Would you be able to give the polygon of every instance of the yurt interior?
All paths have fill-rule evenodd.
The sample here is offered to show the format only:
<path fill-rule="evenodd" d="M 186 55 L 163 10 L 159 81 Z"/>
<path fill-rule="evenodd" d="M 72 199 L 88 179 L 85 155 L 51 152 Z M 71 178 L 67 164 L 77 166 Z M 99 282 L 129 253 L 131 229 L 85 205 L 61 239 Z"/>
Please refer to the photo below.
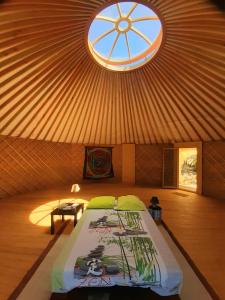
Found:
<path fill-rule="evenodd" d="M 181 300 L 225 300 L 225 294 L 225 0 L 1 0 L 0 5 L 0 271 L 0 300 L 152 300 L 156 299 Z"/>

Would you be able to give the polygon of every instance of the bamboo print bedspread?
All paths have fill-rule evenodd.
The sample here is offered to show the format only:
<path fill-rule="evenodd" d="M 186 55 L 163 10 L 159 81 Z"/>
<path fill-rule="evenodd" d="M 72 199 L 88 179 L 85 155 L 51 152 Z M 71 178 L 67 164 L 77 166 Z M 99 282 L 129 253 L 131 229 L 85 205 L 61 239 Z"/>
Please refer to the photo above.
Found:
<path fill-rule="evenodd" d="M 154 242 L 153 238 L 150 233 L 145 218 L 149 221 L 150 218 L 147 212 L 134 212 L 107 210 L 89 210 L 86 214 L 85 219 L 79 233 L 74 242 L 65 261 L 61 276 L 61 284 L 57 291 L 65 292 L 77 287 L 102 286 L 106 287 L 115 285 L 149 287 L 161 295 L 177 294 L 182 277 L 178 265 L 170 275 L 160 254 L 160 250 Z M 151 227 L 157 228 L 152 220 Z"/>

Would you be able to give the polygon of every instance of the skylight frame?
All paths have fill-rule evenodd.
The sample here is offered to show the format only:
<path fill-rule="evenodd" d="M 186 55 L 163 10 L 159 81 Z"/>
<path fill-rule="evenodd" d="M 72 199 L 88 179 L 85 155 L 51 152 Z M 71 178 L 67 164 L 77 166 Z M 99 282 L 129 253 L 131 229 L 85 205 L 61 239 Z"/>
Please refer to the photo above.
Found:
<path fill-rule="evenodd" d="M 118 24 L 129 16 L 130 20 L 129 29 L 133 31 L 142 38 L 149 44 L 149 47 L 144 51 L 135 56 L 131 56 L 131 51 L 129 45 L 129 40 L 127 36 L 127 32 L 124 32 L 129 59 L 124 59 L 110 60 L 112 52 L 119 37 L 118 31 L 115 39 L 109 54 L 108 59 L 97 51 L 95 49 L 92 44 L 93 44 L 88 37 L 87 42 L 88 48 L 92 56 L 95 60 L 99 64 L 110 70 L 115 71 L 128 71 L 136 69 L 141 67 L 153 59 L 160 49 L 162 44 L 164 40 L 164 23 L 162 18 L 158 12 L 147 3 L 143 1 L 126 1 L 114 2 L 107 5 L 101 9 L 99 13 L 93 18 L 91 23 L 89 24 L 88 33 L 92 24 L 93 20 L 103 20 L 117 24 L 116 26 L 101 35 L 107 35 L 113 32 L 117 31 Z M 152 41 L 144 34 L 143 34 L 136 28 L 132 26 L 132 23 L 143 22 L 141 21 L 149 21 L 153 20 L 154 21 L 156 20 L 160 22 L 160 30 L 157 37 Z M 154 17 L 146 16 L 135 18 L 131 18 L 130 16 L 135 8 L 140 4 L 145 7 L 154 13 Z M 111 18 L 107 16 L 100 15 L 104 9 L 111 6 L 115 6 L 118 8 L 119 16 L 118 18 Z M 133 3 L 133 5 L 127 16 L 122 15 L 120 8 L 120 3 L 126 2 Z M 100 35 L 97 40 L 97 42 L 95 38 L 94 45 L 99 41 Z M 132 64 L 131 66 L 127 64 Z"/>

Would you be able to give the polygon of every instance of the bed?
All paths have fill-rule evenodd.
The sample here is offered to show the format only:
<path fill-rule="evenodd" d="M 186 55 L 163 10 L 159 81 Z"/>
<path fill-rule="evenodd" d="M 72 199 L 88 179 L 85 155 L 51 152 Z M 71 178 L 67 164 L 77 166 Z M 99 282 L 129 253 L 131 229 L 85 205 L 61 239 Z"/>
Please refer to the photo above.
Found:
<path fill-rule="evenodd" d="M 137 208 L 133 205 L 121 210 L 113 201 L 113 205 L 106 205 L 98 209 L 90 207 L 85 212 L 72 233 L 68 242 L 54 264 L 51 277 L 53 295 L 65 294 L 80 288 L 106 288 L 115 287 L 144 288 L 151 291 L 160 297 L 168 297 L 179 294 L 182 283 L 182 272 L 173 255 L 162 236 L 154 221 L 146 208 Z"/>

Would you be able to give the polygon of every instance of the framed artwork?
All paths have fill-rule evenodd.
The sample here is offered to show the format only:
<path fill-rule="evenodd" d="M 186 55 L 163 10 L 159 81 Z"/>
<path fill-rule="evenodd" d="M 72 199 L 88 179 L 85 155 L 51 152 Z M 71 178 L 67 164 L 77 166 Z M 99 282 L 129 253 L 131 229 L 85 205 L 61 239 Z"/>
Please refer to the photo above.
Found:
<path fill-rule="evenodd" d="M 83 173 L 83 178 L 88 179 L 98 179 L 109 178 L 114 177 L 114 175 L 112 163 L 112 147 L 91 147 L 87 146 L 89 147 L 85 147 L 85 157 Z"/>

